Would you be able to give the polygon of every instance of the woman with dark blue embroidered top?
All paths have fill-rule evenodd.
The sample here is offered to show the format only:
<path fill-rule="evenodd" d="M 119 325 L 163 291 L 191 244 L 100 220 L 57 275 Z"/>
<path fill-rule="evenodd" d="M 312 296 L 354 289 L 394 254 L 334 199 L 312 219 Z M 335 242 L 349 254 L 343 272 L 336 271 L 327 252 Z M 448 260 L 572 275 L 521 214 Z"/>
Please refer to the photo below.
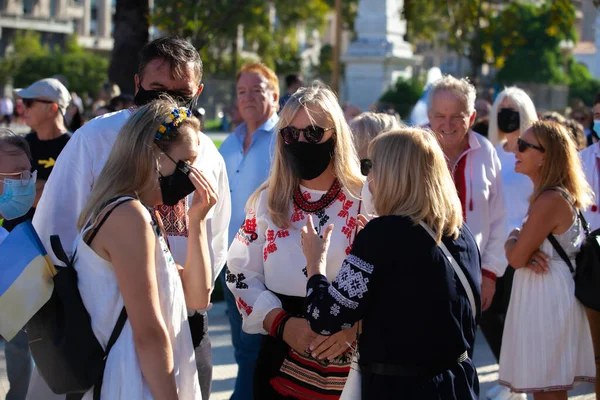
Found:
<path fill-rule="evenodd" d="M 330 335 L 362 319 L 362 330 L 358 342 L 362 399 L 461 399 L 479 399 L 479 385 L 476 370 L 469 356 L 472 352 L 476 329 L 476 321 L 481 309 L 480 292 L 481 269 L 479 252 L 474 238 L 463 223 L 461 205 L 442 151 L 434 135 L 423 129 L 408 128 L 380 135 L 369 146 L 370 161 L 369 184 L 378 218 L 369 221 L 356 238 L 351 251 L 333 282 L 329 283 L 323 268 L 329 244 L 330 225 L 322 236 L 316 235 L 310 217 L 301 235 L 309 279 L 307 286 L 306 315 L 312 329 L 321 335 Z M 446 247 L 457 265 L 445 256 L 442 244 Z"/>

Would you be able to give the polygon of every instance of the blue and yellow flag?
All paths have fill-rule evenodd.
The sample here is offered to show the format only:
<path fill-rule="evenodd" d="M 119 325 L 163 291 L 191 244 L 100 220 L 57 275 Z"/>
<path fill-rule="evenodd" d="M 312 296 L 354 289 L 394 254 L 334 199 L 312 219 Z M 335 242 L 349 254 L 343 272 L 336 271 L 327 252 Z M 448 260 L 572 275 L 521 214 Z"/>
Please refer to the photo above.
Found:
<path fill-rule="evenodd" d="M 55 268 L 32 225 L 29 220 L 14 228 L 12 232 L 0 244 L 0 334 L 7 340 L 11 340 L 18 332 L 50 298 L 54 287 L 52 278 L 56 272 Z"/>

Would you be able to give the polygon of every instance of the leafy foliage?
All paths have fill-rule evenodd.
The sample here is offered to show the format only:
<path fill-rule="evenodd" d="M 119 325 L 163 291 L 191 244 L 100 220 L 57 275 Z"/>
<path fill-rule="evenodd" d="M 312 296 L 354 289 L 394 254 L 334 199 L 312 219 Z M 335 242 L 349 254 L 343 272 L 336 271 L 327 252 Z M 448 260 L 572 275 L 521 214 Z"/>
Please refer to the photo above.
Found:
<path fill-rule="evenodd" d="M 408 119 L 412 108 L 422 95 L 424 90 L 424 84 L 417 78 L 414 77 L 410 79 L 399 78 L 394 86 L 386 91 L 379 100 L 379 102 L 393 106 L 403 119 Z"/>
<path fill-rule="evenodd" d="M 331 9 L 334 0 L 309 0 L 301 1 L 279 0 L 181 0 L 174 2 L 167 0 L 156 0 L 151 22 L 164 32 L 189 38 L 200 52 L 209 73 L 231 76 L 243 61 L 237 58 L 240 50 L 249 50 L 256 53 L 261 61 L 280 72 L 294 71 L 300 69 L 299 48 L 296 37 L 298 24 L 302 24 L 307 30 L 324 28 L 325 16 Z M 349 24 L 355 14 L 357 0 L 344 1 L 344 14 Z M 237 49 L 238 26 L 242 26 L 244 39 L 246 45 L 245 49 Z"/>
<path fill-rule="evenodd" d="M 46 78 L 59 73 L 65 76 L 69 82 L 69 90 L 81 93 L 86 92 L 93 96 L 97 93 L 107 78 L 108 60 L 102 56 L 86 51 L 78 45 L 75 37 L 68 38 L 64 51 L 57 48 L 51 50 L 48 46 L 42 45 L 40 34 L 33 32 L 18 32 L 13 43 L 14 52 L 0 63 L 0 70 L 4 79 L 12 78 L 14 87 L 25 87 L 37 80 Z"/>
<path fill-rule="evenodd" d="M 487 30 L 487 34 L 492 44 L 492 51 L 494 55 L 495 66 L 500 69 L 496 79 L 502 83 L 521 82 L 533 82 L 557 84 L 566 82 L 567 78 L 562 67 L 567 54 L 561 54 L 559 43 L 563 40 L 576 41 L 575 18 L 575 7 L 567 0 L 548 0 L 539 6 L 530 3 L 512 2 L 493 20 Z"/>
<path fill-rule="evenodd" d="M 577 63 L 571 58 L 569 68 L 569 103 L 573 103 L 573 100 L 580 99 L 586 104 L 590 104 L 597 92 L 600 92 L 600 80 L 593 78 L 585 65 Z"/>

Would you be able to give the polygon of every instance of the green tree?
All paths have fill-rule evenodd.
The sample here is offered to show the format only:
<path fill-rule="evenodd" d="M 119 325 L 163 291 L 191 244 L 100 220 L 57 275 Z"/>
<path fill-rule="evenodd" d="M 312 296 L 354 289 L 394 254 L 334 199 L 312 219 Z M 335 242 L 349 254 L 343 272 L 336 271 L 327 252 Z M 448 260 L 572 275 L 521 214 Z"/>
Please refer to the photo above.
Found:
<path fill-rule="evenodd" d="M 75 37 L 68 38 L 64 49 L 56 48 L 51 50 L 46 46 L 41 45 L 40 34 L 29 32 L 18 32 L 13 42 L 14 52 L 2 61 L 0 65 L 2 72 L 6 71 L 5 79 L 12 78 L 14 87 L 26 87 L 35 81 L 49 77 L 56 74 L 63 74 L 69 82 L 69 90 L 80 92 L 87 92 L 92 95 L 96 94 L 107 77 L 108 59 L 99 55 L 85 50 L 78 45 Z"/>
<path fill-rule="evenodd" d="M 532 82 L 556 84 L 568 82 L 564 69 L 566 54 L 561 54 L 559 43 L 563 40 L 569 40 L 576 41 L 577 37 L 574 25 L 575 21 L 575 7 L 567 0 L 548 0 L 539 6 L 530 3 L 512 2 L 492 21 L 486 33 L 491 40 L 495 66 L 499 69 L 497 80 L 503 83 L 522 82 Z"/>
<path fill-rule="evenodd" d="M 405 121 L 408 118 L 413 107 L 422 95 L 424 90 L 424 85 L 418 78 L 414 77 L 410 79 L 399 78 L 393 87 L 392 87 L 385 92 L 379 100 L 380 103 L 391 105 L 400 115 Z"/>
<path fill-rule="evenodd" d="M 326 0 L 309 0 L 300 2 L 285 0 L 212 0 L 208 1 L 188 0 L 179 0 L 175 3 L 168 0 L 156 0 L 155 7 L 151 20 L 160 29 L 165 32 L 189 38 L 200 52 L 207 67 L 207 72 L 213 72 L 218 75 L 232 75 L 241 62 L 238 58 L 237 40 L 238 26 L 243 26 L 244 38 L 245 42 L 251 44 L 259 57 L 268 65 L 281 71 L 298 69 L 300 61 L 298 57 L 299 48 L 296 39 L 296 25 L 301 22 L 309 29 L 316 28 L 321 30 L 324 26 L 324 15 L 331 9 Z M 273 25 L 271 19 L 271 13 L 274 8 L 276 19 Z"/>
<path fill-rule="evenodd" d="M 432 0 L 428 1 L 416 0 L 404 0 L 403 16 L 407 21 L 407 33 L 409 40 L 414 43 L 422 41 L 429 43 L 436 42 L 441 46 L 446 46 L 461 56 L 467 57 L 471 61 L 473 79 L 477 80 L 481 66 L 486 62 L 490 54 L 488 37 L 484 33 L 485 29 L 489 24 L 491 19 L 495 15 L 498 4 L 507 3 L 507 1 L 497 0 Z"/>

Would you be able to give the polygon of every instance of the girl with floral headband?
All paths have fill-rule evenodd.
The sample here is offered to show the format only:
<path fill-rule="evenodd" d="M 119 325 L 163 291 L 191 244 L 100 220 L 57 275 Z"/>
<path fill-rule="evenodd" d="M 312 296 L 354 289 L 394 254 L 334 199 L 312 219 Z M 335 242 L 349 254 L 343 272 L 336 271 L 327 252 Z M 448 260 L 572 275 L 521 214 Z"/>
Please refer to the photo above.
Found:
<path fill-rule="evenodd" d="M 217 201 L 217 195 L 204 174 L 191 166 L 197 157 L 199 122 L 186 108 L 179 108 L 170 100 L 157 100 L 137 110 L 124 125 L 78 221 L 78 228 L 81 232 L 76 242 L 77 252 L 75 267 L 78 273 L 80 293 L 91 318 L 93 329 L 100 343 L 105 347 L 116 323 L 126 311 L 125 326 L 107 358 L 101 393 L 103 399 L 175 399 L 198 400 L 201 396 L 190 331 L 187 322 L 187 308 L 206 309 L 209 303 L 211 284 L 211 269 L 206 224 L 207 214 Z M 189 228 L 188 247 L 185 267 L 181 269 L 176 265 L 164 237 L 161 223 L 151 210 L 158 205 L 173 205 L 193 192 L 193 202 L 189 209 Z M 83 399 L 92 399 L 92 393 L 87 393 Z"/>

